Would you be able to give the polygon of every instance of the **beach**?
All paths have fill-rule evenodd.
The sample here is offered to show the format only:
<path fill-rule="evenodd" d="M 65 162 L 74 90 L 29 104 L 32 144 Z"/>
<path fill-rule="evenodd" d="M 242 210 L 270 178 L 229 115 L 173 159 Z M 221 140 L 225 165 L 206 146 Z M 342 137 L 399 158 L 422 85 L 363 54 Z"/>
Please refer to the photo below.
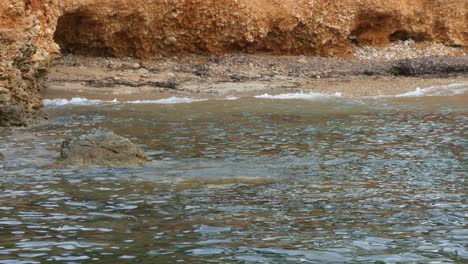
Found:
<path fill-rule="evenodd" d="M 264 94 L 305 93 L 338 94 L 349 97 L 378 96 L 395 95 L 431 87 L 468 83 L 468 56 L 455 57 L 439 56 L 432 60 L 428 57 L 409 59 L 396 59 L 392 60 L 368 59 L 346 60 L 342 59 L 299 56 L 287 56 L 232 54 L 231 55 L 211 56 L 195 55 L 179 57 L 171 57 L 148 61 L 143 61 L 135 59 L 93 58 L 69 55 L 58 60 L 44 80 L 44 88 L 41 92 L 45 99 L 82 97 L 90 99 L 129 101 L 136 100 L 155 100 L 170 97 L 208 98 L 249 97 Z M 406 74 L 398 72 L 400 65 L 405 63 L 414 63 L 421 73 Z M 444 67 L 452 69 L 447 71 L 436 69 Z M 435 65 L 427 64 L 439 61 Z"/>

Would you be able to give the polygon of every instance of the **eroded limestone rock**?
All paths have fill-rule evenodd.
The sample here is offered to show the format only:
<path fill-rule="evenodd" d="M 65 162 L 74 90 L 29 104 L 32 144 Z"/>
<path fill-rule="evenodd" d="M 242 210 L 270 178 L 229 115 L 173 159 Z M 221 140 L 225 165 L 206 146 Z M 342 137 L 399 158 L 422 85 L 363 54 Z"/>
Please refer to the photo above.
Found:
<path fill-rule="evenodd" d="M 60 156 L 56 164 L 57 167 L 72 166 L 98 166 L 115 167 L 136 166 L 143 165 L 147 160 L 145 153 L 128 139 L 118 135 L 107 129 L 97 128 L 99 129 L 93 129 L 89 134 L 83 135 L 77 138 L 69 140 L 63 142 Z"/>
<path fill-rule="evenodd" d="M 64 0 L 54 37 L 56 41 L 64 51 L 89 56 L 129 56 L 141 58 L 151 58 L 159 54 L 196 52 L 201 53 L 251 52 L 270 52 L 276 54 L 297 54 L 323 56 L 351 57 L 355 44 L 366 46 L 384 46 L 396 41 L 411 39 L 420 42 L 425 41 L 441 43 L 454 46 L 467 46 L 466 31 L 466 4 L 462 1 L 404 0 L 355 0 L 339 1 L 317 0 L 224 0 L 178 1 L 143 0 L 139 1 L 119 0 Z"/>
<path fill-rule="evenodd" d="M 149 60 L 155 56 L 178 53 L 188 53 L 269 52 L 275 54 L 295 54 L 325 56 L 352 57 L 354 45 L 383 46 L 395 41 L 410 39 L 420 42 L 424 41 L 441 43 L 445 45 L 467 48 L 466 25 L 467 10 L 465 1 L 417 0 L 355 0 L 339 1 L 317 0 L 218 0 L 182 1 L 142 0 L 138 1 L 122 0 L 0 0 L 0 126 L 29 126 L 45 121 L 39 92 L 41 88 L 40 81 L 49 62 L 61 51 L 90 56 L 136 57 Z"/>
<path fill-rule="evenodd" d="M 26 109 L 23 105 L 19 104 L 17 105 L 12 105 L 0 106 L 0 126 L 13 127 L 25 127 L 41 125 L 47 123 L 48 119 L 46 113 L 41 109 Z"/>

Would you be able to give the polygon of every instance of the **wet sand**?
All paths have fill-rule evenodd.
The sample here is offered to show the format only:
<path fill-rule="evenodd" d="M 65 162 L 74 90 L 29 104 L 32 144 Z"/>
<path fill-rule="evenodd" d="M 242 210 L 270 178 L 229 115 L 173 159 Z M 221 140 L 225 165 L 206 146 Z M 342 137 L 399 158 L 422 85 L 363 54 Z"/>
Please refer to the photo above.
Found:
<path fill-rule="evenodd" d="M 267 93 L 272 94 L 306 92 L 329 94 L 339 93 L 343 96 L 352 97 L 388 95 L 394 95 L 413 91 L 417 88 L 422 88 L 452 84 L 468 84 L 468 75 L 462 72 L 413 76 L 402 76 L 394 72 L 399 62 L 368 60 L 355 61 L 330 58 L 323 58 L 296 56 L 281 56 L 236 54 L 219 57 L 193 56 L 181 58 L 176 57 L 144 62 L 133 59 L 93 58 L 74 56 L 65 56 L 54 65 L 45 79 L 42 96 L 46 99 L 81 97 L 92 99 L 125 101 L 130 100 L 153 100 L 175 96 L 180 97 L 203 98 L 247 97 Z M 456 60 L 458 69 L 463 69 L 466 57 Z"/>

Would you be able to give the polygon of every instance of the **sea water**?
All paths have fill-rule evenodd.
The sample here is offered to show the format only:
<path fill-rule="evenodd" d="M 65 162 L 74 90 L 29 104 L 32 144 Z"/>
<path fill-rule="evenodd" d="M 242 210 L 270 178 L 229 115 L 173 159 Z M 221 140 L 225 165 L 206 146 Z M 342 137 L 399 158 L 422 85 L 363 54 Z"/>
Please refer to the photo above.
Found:
<path fill-rule="evenodd" d="M 212 263 L 462 263 L 468 261 L 468 208 L 467 197 L 468 97 L 465 85 L 424 91 L 419 90 L 405 96 L 377 98 L 348 98 L 338 95 L 303 94 L 263 95 L 252 98 L 229 97 L 224 100 L 204 100 L 185 98 L 171 98 L 155 101 L 105 102 L 81 98 L 45 101 L 52 122 L 44 127 L 16 130 L 4 129 L 0 131 L 0 150 L 6 157 L 0 164 L 0 263 Z M 59 155 L 60 143 L 65 139 L 86 133 L 95 127 L 106 127 L 142 146 L 151 160 L 146 166 L 133 168 L 79 168 L 51 169 L 47 166 Z"/>

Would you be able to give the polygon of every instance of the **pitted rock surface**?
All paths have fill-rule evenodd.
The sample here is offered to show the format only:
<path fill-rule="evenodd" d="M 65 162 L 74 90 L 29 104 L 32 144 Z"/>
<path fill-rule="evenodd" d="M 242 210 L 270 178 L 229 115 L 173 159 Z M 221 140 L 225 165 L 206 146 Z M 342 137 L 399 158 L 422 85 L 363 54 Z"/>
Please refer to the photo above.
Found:
<path fill-rule="evenodd" d="M 420 42 L 430 42 L 467 49 L 468 45 L 466 26 L 467 9 L 465 0 L 351 0 L 343 1 L 313 0 L 214 0 L 188 1 L 144 0 L 137 1 L 123 0 L 0 0 L 0 126 L 30 126 L 45 122 L 40 95 L 41 81 L 51 61 L 62 52 L 90 56 L 134 57 L 144 59 L 151 59 L 162 55 L 196 53 L 214 54 L 239 52 L 306 55 L 352 58 L 356 46 L 382 47 L 394 42 L 410 39 Z"/>
<path fill-rule="evenodd" d="M 83 135 L 77 138 L 65 141 L 62 144 L 61 153 L 56 165 L 59 167 L 70 166 L 99 166 L 114 167 L 137 166 L 142 165 L 146 162 L 147 158 L 144 152 L 127 138 L 120 136 L 109 130 L 101 128 L 93 129 L 89 134 Z"/>

